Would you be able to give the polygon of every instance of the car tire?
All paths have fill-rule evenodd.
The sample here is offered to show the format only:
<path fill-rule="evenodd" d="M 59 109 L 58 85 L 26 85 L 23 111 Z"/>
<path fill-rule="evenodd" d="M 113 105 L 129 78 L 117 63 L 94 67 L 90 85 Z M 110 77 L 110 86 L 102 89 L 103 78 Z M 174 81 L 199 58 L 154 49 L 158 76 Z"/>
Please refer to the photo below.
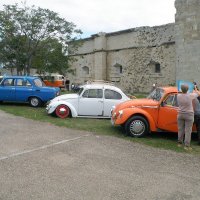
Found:
<path fill-rule="evenodd" d="M 42 102 L 39 98 L 35 97 L 31 97 L 29 100 L 29 102 L 30 106 L 34 107 L 38 107 L 42 105 Z"/>
<path fill-rule="evenodd" d="M 125 124 L 125 128 L 126 134 L 131 136 L 134 137 L 143 137 L 149 133 L 149 125 L 147 121 L 144 117 L 140 116 L 134 116 L 130 118 Z"/>
<path fill-rule="evenodd" d="M 68 106 L 62 104 L 62 105 L 57 106 L 56 110 L 55 111 L 56 116 L 60 118 L 65 118 L 69 117 L 70 113 L 70 110 Z"/>

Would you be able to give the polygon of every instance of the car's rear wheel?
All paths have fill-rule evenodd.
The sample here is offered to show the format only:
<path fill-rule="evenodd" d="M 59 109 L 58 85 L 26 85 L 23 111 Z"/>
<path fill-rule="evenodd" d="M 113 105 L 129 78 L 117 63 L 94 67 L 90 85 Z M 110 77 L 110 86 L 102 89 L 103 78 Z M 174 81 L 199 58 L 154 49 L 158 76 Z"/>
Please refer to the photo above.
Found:
<path fill-rule="evenodd" d="M 42 102 L 39 98 L 35 97 L 31 97 L 29 100 L 29 102 L 30 106 L 34 107 L 38 107 L 42 105 Z"/>
<path fill-rule="evenodd" d="M 69 117 L 70 113 L 70 110 L 68 106 L 64 105 L 61 105 L 57 106 L 57 107 L 55 111 L 56 116 L 60 117 L 61 118 L 65 118 Z"/>
<path fill-rule="evenodd" d="M 140 116 L 134 116 L 132 117 L 126 122 L 125 127 L 126 134 L 127 134 L 133 137 L 143 137 L 147 134 L 149 133 L 149 125 L 147 121 L 144 117 Z"/>

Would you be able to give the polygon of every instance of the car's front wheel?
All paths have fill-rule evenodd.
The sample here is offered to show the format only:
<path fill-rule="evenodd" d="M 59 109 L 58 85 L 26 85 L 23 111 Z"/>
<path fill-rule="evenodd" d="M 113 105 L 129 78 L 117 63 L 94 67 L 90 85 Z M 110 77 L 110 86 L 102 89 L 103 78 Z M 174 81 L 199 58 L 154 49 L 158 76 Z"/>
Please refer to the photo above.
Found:
<path fill-rule="evenodd" d="M 39 98 L 35 97 L 31 97 L 29 100 L 29 102 L 30 106 L 34 107 L 38 107 L 42 105 L 42 102 Z"/>
<path fill-rule="evenodd" d="M 69 117 L 70 113 L 70 110 L 68 106 L 64 105 L 61 105 L 57 106 L 57 107 L 55 111 L 56 116 L 61 118 L 65 118 Z"/>
<path fill-rule="evenodd" d="M 144 117 L 140 116 L 134 116 L 130 118 L 125 124 L 125 128 L 126 134 L 127 134 L 134 137 L 142 137 L 149 133 L 149 125 L 147 121 Z"/>

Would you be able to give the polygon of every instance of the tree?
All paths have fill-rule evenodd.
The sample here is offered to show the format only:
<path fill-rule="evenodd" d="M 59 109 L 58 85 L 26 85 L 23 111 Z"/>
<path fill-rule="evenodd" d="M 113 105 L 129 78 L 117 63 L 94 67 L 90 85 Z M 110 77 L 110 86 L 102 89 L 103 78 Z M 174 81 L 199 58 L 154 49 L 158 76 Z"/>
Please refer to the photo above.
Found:
<path fill-rule="evenodd" d="M 55 72 L 62 72 L 68 68 L 69 68 L 69 62 L 70 58 L 67 53 L 69 51 L 68 44 L 80 38 L 81 30 L 77 29 L 75 25 L 71 22 L 67 22 L 66 20 L 62 18 L 56 13 L 47 9 L 37 8 L 34 6 L 28 7 L 23 3 L 21 7 L 17 4 L 12 5 L 4 5 L 4 9 L 0 11 L 0 62 L 6 67 L 11 69 L 16 68 L 18 73 L 30 74 L 30 69 L 35 68 L 40 71 Z M 75 51 L 77 47 L 81 43 L 74 42 L 71 51 Z M 70 44 L 70 49 L 72 46 Z"/>

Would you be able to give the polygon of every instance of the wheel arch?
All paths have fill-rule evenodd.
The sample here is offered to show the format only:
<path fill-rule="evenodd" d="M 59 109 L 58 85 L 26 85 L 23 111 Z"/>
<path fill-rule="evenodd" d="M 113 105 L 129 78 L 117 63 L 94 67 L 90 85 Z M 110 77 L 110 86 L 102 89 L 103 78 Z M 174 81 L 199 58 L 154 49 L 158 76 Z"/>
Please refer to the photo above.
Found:
<path fill-rule="evenodd" d="M 42 102 L 44 102 L 40 97 L 36 95 L 31 95 L 33 96 L 29 96 L 27 100 L 28 103 L 30 99 L 33 98 L 37 98 Z"/>
<path fill-rule="evenodd" d="M 30 106 L 35 107 L 41 107 L 44 103 L 44 102 L 40 97 L 33 95 L 31 96 L 29 96 L 27 102 L 28 102 Z M 34 99 L 32 98 L 38 99 L 38 104 L 37 105 L 33 105 L 31 101 L 31 99 Z"/>
<path fill-rule="evenodd" d="M 131 115 L 129 117 L 126 121 L 127 121 L 131 118 L 135 116 L 139 116 L 144 118 L 147 122 L 149 127 L 149 132 L 154 131 L 156 131 L 157 127 L 156 129 L 156 125 L 155 122 L 153 118 L 149 113 L 145 112 L 138 112 L 134 113 Z"/>
<path fill-rule="evenodd" d="M 77 117 L 78 114 L 75 108 L 71 103 L 63 101 L 58 101 L 55 106 L 54 110 L 53 111 L 54 114 L 56 109 L 59 105 L 65 105 L 69 107 L 70 111 L 72 117 Z"/>

